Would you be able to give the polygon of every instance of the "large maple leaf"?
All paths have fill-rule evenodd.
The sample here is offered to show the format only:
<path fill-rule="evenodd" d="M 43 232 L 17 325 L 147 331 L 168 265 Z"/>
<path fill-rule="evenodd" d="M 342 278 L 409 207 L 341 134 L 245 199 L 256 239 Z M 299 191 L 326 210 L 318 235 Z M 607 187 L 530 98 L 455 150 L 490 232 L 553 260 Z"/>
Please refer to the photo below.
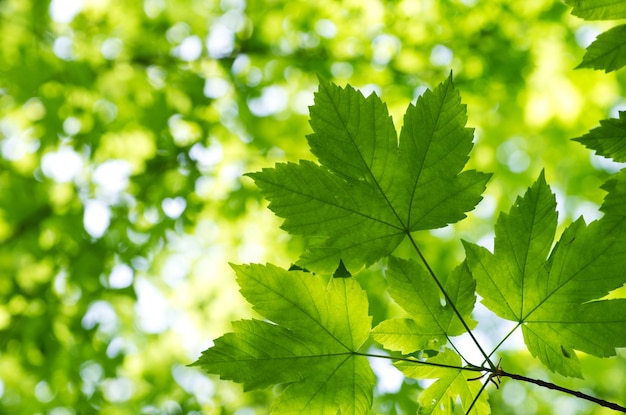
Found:
<path fill-rule="evenodd" d="M 307 137 L 311 150 L 322 165 L 307 161 L 283 164 L 250 175 L 270 202 L 269 208 L 285 220 L 282 227 L 290 233 L 304 235 L 309 241 L 308 251 L 298 261 L 301 266 L 318 271 L 332 272 L 342 260 L 348 269 L 353 270 L 372 263 L 393 251 L 407 234 L 419 230 L 439 228 L 462 219 L 479 202 L 490 175 L 471 170 L 462 172 L 472 146 L 472 130 L 466 127 L 466 110 L 450 77 L 432 91 L 428 90 L 406 112 L 399 142 L 385 104 L 374 93 L 367 98 L 351 87 L 341 88 L 322 80 L 311 110 L 311 125 L 315 133 Z"/>
<path fill-rule="evenodd" d="M 326 287 L 321 277 L 298 271 L 287 271 L 272 265 L 253 265 L 234 266 L 243 295 L 267 321 L 249 320 L 233 322 L 234 331 L 215 340 L 214 346 L 205 351 L 195 364 L 209 372 L 243 384 L 246 390 L 262 388 L 275 384 L 282 384 L 286 387 L 273 403 L 272 411 L 283 414 L 332 414 L 353 415 L 366 414 L 371 406 L 375 378 L 366 357 L 356 353 L 368 338 L 371 322 L 365 293 L 353 278 L 333 278 Z"/>
<path fill-rule="evenodd" d="M 609 293 L 626 283 L 626 227 L 613 210 L 616 199 L 624 199 L 623 181 L 616 179 L 608 186 L 610 193 L 602 209 L 607 216 L 588 225 L 581 218 L 571 224 L 563 233 L 558 243 L 552 248 L 557 224 L 556 201 L 542 174 L 536 183 L 517 201 L 508 214 L 501 214 L 496 224 L 494 252 L 470 243 L 465 243 L 468 264 L 477 283 L 477 291 L 483 298 L 482 302 L 500 317 L 520 323 L 525 342 L 530 352 L 537 357 L 550 369 L 564 375 L 581 377 L 581 373 L 575 350 L 601 357 L 615 356 L 615 348 L 626 346 L 626 299 L 602 299 Z"/>

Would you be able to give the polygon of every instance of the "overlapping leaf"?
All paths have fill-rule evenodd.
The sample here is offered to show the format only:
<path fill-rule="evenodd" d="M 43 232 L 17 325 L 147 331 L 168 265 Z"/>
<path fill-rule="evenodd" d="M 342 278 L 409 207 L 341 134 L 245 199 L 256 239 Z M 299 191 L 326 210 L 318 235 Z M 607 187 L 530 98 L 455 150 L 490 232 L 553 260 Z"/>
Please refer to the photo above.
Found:
<path fill-rule="evenodd" d="M 390 257 L 387 274 L 388 288 L 391 296 L 408 314 L 410 318 L 397 318 L 383 321 L 372 331 L 374 339 L 386 348 L 407 354 L 426 349 L 438 350 L 446 341 L 447 337 L 463 334 L 465 330 L 449 303 L 443 298 L 440 290 L 423 265 L 414 261 Z M 465 263 L 461 264 L 442 285 L 468 325 L 472 327 L 476 324 L 470 317 L 475 301 L 475 283 Z"/>
<path fill-rule="evenodd" d="M 584 68 L 603 69 L 606 73 L 622 68 L 626 63 L 626 25 L 619 25 L 599 35 L 593 43 L 589 45 L 581 63 L 577 68 Z"/>
<path fill-rule="evenodd" d="M 308 139 L 311 150 L 322 165 L 307 161 L 283 164 L 250 175 L 270 202 L 270 209 L 285 220 L 282 227 L 291 233 L 303 235 L 309 239 L 309 248 L 298 264 L 319 271 L 332 272 L 342 260 L 348 270 L 357 269 L 390 254 L 408 233 L 419 230 L 437 228 L 458 221 L 479 202 L 489 175 L 472 171 L 462 172 L 472 145 L 472 130 L 465 127 L 466 111 L 450 78 L 432 91 L 428 91 L 406 112 L 399 142 L 385 104 L 373 93 L 367 98 L 349 86 L 344 89 L 322 80 L 311 110 L 311 122 L 314 132 Z"/>
<path fill-rule="evenodd" d="M 626 223 L 626 169 L 625 169 L 611 176 L 601 188 L 608 192 L 601 208 L 601 210 L 605 215 L 603 219 L 605 222 L 614 221 L 618 224 L 622 224 Z"/>
<path fill-rule="evenodd" d="M 243 384 L 246 390 L 266 387 L 275 384 L 286 384 L 285 388 L 274 402 L 271 410 L 283 414 L 337 414 L 338 409 L 342 415 L 366 414 L 371 406 L 375 378 L 366 358 L 355 353 L 368 338 L 371 322 L 366 295 L 353 278 L 333 278 L 326 288 L 319 277 L 299 271 L 286 271 L 271 265 L 234 266 L 243 295 L 267 321 L 247 320 L 233 323 L 234 331 L 215 340 L 214 346 L 205 351 L 195 364 L 209 372 Z"/>
<path fill-rule="evenodd" d="M 573 7 L 572 14 L 587 20 L 598 20 L 621 19 L 626 18 L 626 0 L 564 0 L 565 3 Z"/>
<path fill-rule="evenodd" d="M 593 129 L 581 137 L 573 139 L 583 144 L 588 148 L 595 150 L 597 154 L 610 158 L 617 162 L 626 162 L 626 111 L 620 111 L 617 119 L 613 118 L 600 121 L 600 126 Z"/>
<path fill-rule="evenodd" d="M 591 45 L 589 45 L 581 63 L 577 68 L 584 68 L 603 69 L 606 73 L 622 68 L 626 63 L 626 25 L 619 25 L 599 35 Z M 573 6 L 572 14 L 587 20 L 599 20 L 622 19 L 626 18 L 626 0 L 564 0 L 568 5 Z"/>
<path fill-rule="evenodd" d="M 476 372 L 461 370 L 461 358 L 449 348 L 445 350 L 432 358 L 426 360 L 426 364 L 421 364 L 416 362 L 400 361 L 394 364 L 405 376 L 418 379 L 438 379 L 423 391 L 417 400 L 420 405 L 419 415 L 450 415 L 454 413 L 454 405 L 459 398 L 465 414 L 481 389 L 481 382 L 470 379 L 476 376 Z M 487 393 L 481 393 L 468 415 L 485 415 L 490 414 L 490 407 Z"/>
<path fill-rule="evenodd" d="M 524 339 L 529 351 L 552 370 L 568 376 L 581 376 L 580 368 L 574 349 L 602 357 L 615 355 L 615 348 L 626 346 L 626 299 L 601 299 L 626 282 L 626 235 L 624 222 L 607 213 L 606 218 L 587 225 L 582 218 L 570 225 L 563 233 L 558 244 L 551 250 L 555 234 L 557 219 L 555 199 L 542 174 L 524 196 L 516 201 L 509 214 L 502 214 L 496 223 L 494 253 L 472 243 L 465 243 L 468 265 L 477 282 L 477 291 L 483 298 L 484 304 L 501 317 L 521 323 Z M 605 203 L 603 211 L 614 209 Z M 616 199 L 607 198 L 611 205 Z"/>

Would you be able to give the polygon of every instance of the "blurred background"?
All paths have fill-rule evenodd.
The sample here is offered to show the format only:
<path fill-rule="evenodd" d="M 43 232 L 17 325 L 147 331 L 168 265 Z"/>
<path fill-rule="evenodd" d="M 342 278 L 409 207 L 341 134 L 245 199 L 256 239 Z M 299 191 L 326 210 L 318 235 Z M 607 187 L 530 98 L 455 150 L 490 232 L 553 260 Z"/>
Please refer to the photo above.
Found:
<path fill-rule="evenodd" d="M 230 330 L 230 321 L 254 315 L 240 295 L 228 263 L 269 262 L 288 268 L 302 250 L 302 242 L 285 234 L 250 180 L 241 175 L 286 160 L 311 159 L 304 136 L 311 132 L 307 119 L 318 76 L 380 95 L 388 105 L 398 131 L 407 105 L 453 72 L 455 83 L 468 107 L 469 125 L 477 130 L 469 167 L 495 173 L 480 205 L 460 224 L 417 235 L 435 269 L 446 273 L 462 259 L 461 238 L 491 247 L 495 218 L 545 170 L 558 202 L 561 227 L 580 215 L 595 220 L 604 194 L 598 187 L 618 167 L 571 141 L 626 108 L 624 72 L 607 73 L 576 69 L 587 45 L 608 25 L 578 20 L 561 1 L 449 0 L 317 0 L 151 0 L 120 2 L 109 0 L 0 0 L 0 371 L 0 414 L 265 414 L 273 391 L 242 392 L 242 387 L 188 367 L 215 338 Z M 605 361 L 582 356 L 586 381 L 570 380 L 548 374 L 514 339 L 505 344 L 504 369 L 550 380 L 623 404 L 626 393 L 626 355 Z M 507 381 L 490 397 L 494 414 L 603 414 L 597 407 L 556 392 Z M 395 369 L 375 363 L 379 378 L 373 414 L 416 413 L 416 395 L 425 384 L 401 378 Z M 379 265 L 358 274 L 359 281 L 368 292 L 374 324 L 398 311 L 384 294 Z M 479 307 L 479 335 L 489 346 L 498 343 L 504 331 Z"/>

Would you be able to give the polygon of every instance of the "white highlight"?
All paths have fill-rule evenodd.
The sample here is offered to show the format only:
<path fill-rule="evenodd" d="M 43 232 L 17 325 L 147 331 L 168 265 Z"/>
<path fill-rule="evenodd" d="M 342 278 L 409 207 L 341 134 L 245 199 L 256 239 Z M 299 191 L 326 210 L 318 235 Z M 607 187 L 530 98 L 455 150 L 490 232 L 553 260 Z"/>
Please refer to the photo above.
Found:
<path fill-rule="evenodd" d="M 138 299 L 135 305 L 137 319 L 139 328 L 146 333 L 161 333 L 168 329 L 169 325 L 167 301 L 161 292 L 150 282 L 144 278 L 138 278 L 134 284 Z"/>
<path fill-rule="evenodd" d="M 109 276 L 109 287 L 117 289 L 126 288 L 131 285 L 133 281 L 134 275 L 132 268 L 125 264 L 119 264 L 114 267 Z"/>
<path fill-rule="evenodd" d="M 202 52 L 202 42 L 199 37 L 194 35 L 185 38 L 173 51 L 174 55 L 185 61 L 192 61 L 197 60 L 200 56 Z"/>
<path fill-rule="evenodd" d="M 76 15 L 82 11 L 83 7 L 83 0 L 52 0 L 49 7 L 49 12 L 50 16 L 55 22 L 68 24 L 72 22 Z"/>
<path fill-rule="evenodd" d="M 108 206 L 104 203 L 98 200 L 88 200 L 85 204 L 85 208 L 83 222 L 85 229 L 93 238 L 100 238 L 109 227 L 111 216 L 111 212 Z"/>
<path fill-rule="evenodd" d="M 67 147 L 62 147 L 55 152 L 48 153 L 43 156 L 41 162 L 41 167 L 44 175 L 59 183 L 64 183 L 72 181 L 81 171 L 83 167 L 83 161 L 81 156 L 71 148 Z"/>
<path fill-rule="evenodd" d="M 165 198 L 162 202 L 162 208 L 166 216 L 172 219 L 177 219 L 184 211 L 186 207 L 186 200 L 182 197 L 179 196 L 175 198 Z"/>
<path fill-rule="evenodd" d="M 248 104 L 249 108 L 255 115 L 260 117 L 267 116 L 281 112 L 287 107 L 288 101 L 288 93 L 283 87 L 277 86 L 270 86 L 263 89 L 260 97 L 249 99 Z"/>

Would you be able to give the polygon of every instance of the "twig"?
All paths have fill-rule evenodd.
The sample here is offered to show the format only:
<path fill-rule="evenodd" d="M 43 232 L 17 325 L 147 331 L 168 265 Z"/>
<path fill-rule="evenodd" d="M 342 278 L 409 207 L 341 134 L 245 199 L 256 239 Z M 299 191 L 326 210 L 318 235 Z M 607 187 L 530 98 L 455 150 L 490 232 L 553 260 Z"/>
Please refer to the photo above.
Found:
<path fill-rule="evenodd" d="M 597 404 L 626 414 L 626 408 L 617 404 L 600 399 L 584 393 L 559 386 L 555 384 L 537 379 L 530 378 L 520 375 L 507 372 L 503 370 L 499 369 L 496 374 L 497 376 L 506 377 L 535 384 L 536 385 L 550 389 L 560 391 Z"/>

